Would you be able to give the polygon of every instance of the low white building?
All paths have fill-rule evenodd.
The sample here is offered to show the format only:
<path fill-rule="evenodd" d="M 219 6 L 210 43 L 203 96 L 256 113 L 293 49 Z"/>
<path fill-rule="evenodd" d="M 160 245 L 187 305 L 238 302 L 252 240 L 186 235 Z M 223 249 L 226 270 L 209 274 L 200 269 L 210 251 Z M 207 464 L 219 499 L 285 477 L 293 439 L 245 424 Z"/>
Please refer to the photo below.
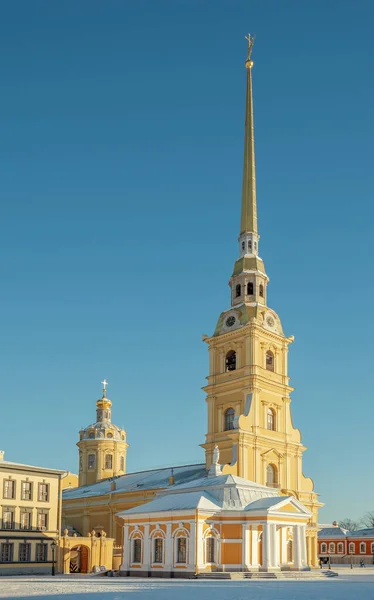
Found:
<path fill-rule="evenodd" d="M 312 513 L 293 497 L 279 496 L 277 490 L 248 481 L 232 475 L 222 475 L 219 471 L 180 485 L 173 485 L 159 493 L 152 501 L 117 514 L 123 523 L 124 529 L 123 561 L 120 570 L 122 575 L 191 577 L 196 574 L 214 571 L 257 571 L 308 570 L 307 553 L 307 525 Z"/>

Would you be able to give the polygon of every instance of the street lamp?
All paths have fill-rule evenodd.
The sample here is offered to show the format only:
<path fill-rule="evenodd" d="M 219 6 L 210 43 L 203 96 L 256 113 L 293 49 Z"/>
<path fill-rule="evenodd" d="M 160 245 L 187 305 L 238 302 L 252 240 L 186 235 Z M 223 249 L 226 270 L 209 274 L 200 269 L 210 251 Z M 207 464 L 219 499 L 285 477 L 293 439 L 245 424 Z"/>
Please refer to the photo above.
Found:
<path fill-rule="evenodd" d="M 353 550 L 351 549 L 349 550 L 350 554 L 350 568 L 353 569 Z"/>
<path fill-rule="evenodd" d="M 57 545 L 55 540 L 53 540 L 51 544 L 52 554 L 52 570 L 51 572 L 52 576 L 55 576 L 55 553 L 56 547 Z"/>
<path fill-rule="evenodd" d="M 330 554 L 328 554 L 328 569 L 332 570 L 331 569 L 331 565 Z"/>

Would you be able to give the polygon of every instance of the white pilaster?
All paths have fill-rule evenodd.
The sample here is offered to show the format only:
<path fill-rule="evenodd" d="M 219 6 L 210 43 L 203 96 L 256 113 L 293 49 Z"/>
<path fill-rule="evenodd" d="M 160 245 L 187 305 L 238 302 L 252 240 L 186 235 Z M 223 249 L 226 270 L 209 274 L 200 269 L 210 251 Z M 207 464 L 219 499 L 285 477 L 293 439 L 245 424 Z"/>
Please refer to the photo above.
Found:
<path fill-rule="evenodd" d="M 298 525 L 293 527 L 293 539 L 294 561 L 294 568 L 299 569 L 301 569 L 302 565 L 301 558 L 300 535 L 300 525 L 299 527 Z"/>
<path fill-rule="evenodd" d="M 243 524 L 242 529 L 242 566 L 243 570 L 247 570 L 250 566 L 251 562 L 250 561 L 250 552 L 251 548 L 250 541 L 250 528 L 249 524 Z"/>
<path fill-rule="evenodd" d="M 143 552 L 143 567 L 146 571 L 150 569 L 150 548 L 151 540 L 149 534 L 150 527 L 148 523 L 144 527 L 144 531 Z"/>
<path fill-rule="evenodd" d="M 266 522 L 263 526 L 263 540 L 262 544 L 263 552 L 262 563 L 262 567 L 267 568 L 271 568 L 271 529 L 270 524 Z"/>
<path fill-rule="evenodd" d="M 281 546 L 281 565 L 288 565 L 287 546 L 287 527 L 282 527 L 281 530 L 281 542 L 280 540 Z"/>
<path fill-rule="evenodd" d="M 198 570 L 204 567 L 204 555 L 203 550 L 204 550 L 203 546 L 204 542 L 203 537 L 203 521 L 198 520 L 196 535 L 197 541 L 196 540 L 197 550 L 197 566 Z"/>
<path fill-rule="evenodd" d="M 171 570 L 173 565 L 172 546 L 172 526 L 169 522 L 166 526 L 165 552 L 165 569 L 167 570 Z"/>
<path fill-rule="evenodd" d="M 129 569 L 130 561 L 130 557 L 131 547 L 129 537 L 129 525 L 125 523 L 124 528 L 123 549 L 123 559 L 122 564 L 120 568 L 121 571 L 125 571 Z"/>
<path fill-rule="evenodd" d="M 274 543 L 273 550 L 273 566 L 276 568 L 280 568 L 280 549 L 281 531 L 277 526 L 275 523 L 273 526 L 273 545 Z"/>
<path fill-rule="evenodd" d="M 195 569 L 196 554 L 195 549 L 196 551 L 196 525 L 193 521 L 190 525 L 190 534 L 188 548 L 188 564 L 190 569 Z"/>
<path fill-rule="evenodd" d="M 301 563 L 303 568 L 307 567 L 308 563 L 307 559 L 306 538 L 306 525 L 304 524 L 299 526 L 300 545 L 300 549 Z"/>
<path fill-rule="evenodd" d="M 254 567 L 258 567 L 259 564 L 258 559 L 258 530 L 257 526 L 253 525 L 252 524 L 251 535 L 251 566 Z"/>

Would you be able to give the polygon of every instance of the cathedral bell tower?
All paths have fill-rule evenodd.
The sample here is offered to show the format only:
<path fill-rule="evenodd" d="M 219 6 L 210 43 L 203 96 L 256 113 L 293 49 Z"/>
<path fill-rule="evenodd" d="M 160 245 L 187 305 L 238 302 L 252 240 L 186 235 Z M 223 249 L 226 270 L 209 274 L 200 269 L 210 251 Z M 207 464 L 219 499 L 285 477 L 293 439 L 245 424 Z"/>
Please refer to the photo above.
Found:
<path fill-rule="evenodd" d="M 103 395 L 96 403 L 96 422 L 79 431 L 79 441 L 77 445 L 79 449 L 79 486 L 91 484 L 101 480 L 120 475 L 126 474 L 126 457 L 128 445 L 126 441 L 126 431 L 118 427 L 111 422 L 111 412 L 112 402 L 106 395 L 106 389 L 107 383 L 105 379 L 103 382 Z"/>
<path fill-rule="evenodd" d="M 208 411 L 208 427 L 204 447 L 206 454 L 206 468 L 211 468 L 214 446 L 218 445 L 224 473 L 230 473 L 263 485 L 278 488 L 282 494 L 293 495 L 313 512 L 312 522 L 317 522 L 319 502 L 311 479 L 304 477 L 302 470 L 302 456 L 306 449 L 302 444 L 300 430 L 293 428 L 290 405 L 290 394 L 294 389 L 289 385 L 288 366 L 288 347 L 294 340 L 293 336 L 288 337 L 284 334 L 279 316 L 268 304 L 267 297 L 268 278 L 263 261 L 259 255 L 259 240 L 257 212 L 252 73 L 254 63 L 251 58 L 254 39 L 248 35 L 248 54 L 246 62 L 246 93 L 244 159 L 241 216 L 238 255 L 229 283 L 231 290 L 231 306 L 220 314 L 213 336 L 202 337 L 209 347 L 210 369 L 206 387 Z"/>

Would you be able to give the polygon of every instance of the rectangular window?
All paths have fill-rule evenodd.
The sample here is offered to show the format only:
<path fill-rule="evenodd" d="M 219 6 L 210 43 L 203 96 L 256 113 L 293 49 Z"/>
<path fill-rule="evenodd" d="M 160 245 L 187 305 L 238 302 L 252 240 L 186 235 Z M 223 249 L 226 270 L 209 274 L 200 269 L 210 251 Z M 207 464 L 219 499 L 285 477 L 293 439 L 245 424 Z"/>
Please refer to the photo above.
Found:
<path fill-rule="evenodd" d="M 112 469 L 112 458 L 113 458 L 111 454 L 106 454 L 105 457 L 105 469 Z"/>
<path fill-rule="evenodd" d="M 29 543 L 22 543 L 20 544 L 19 545 L 19 561 L 22 562 L 29 562 L 30 560 L 31 548 L 31 544 Z"/>
<path fill-rule="evenodd" d="M 4 480 L 3 497 L 6 499 L 14 499 L 15 497 L 15 481 L 13 480 Z"/>
<path fill-rule="evenodd" d="M 141 539 L 135 539 L 133 542 L 133 562 L 136 563 L 141 563 L 141 554 L 142 544 Z"/>
<path fill-rule="evenodd" d="M 6 529 L 13 529 L 14 527 L 14 512 L 10 510 L 3 510 L 3 528 Z"/>
<path fill-rule="evenodd" d="M 3 562 L 11 562 L 13 559 L 13 543 L 2 543 L 1 546 L 0 561 Z"/>
<path fill-rule="evenodd" d="M 21 499 L 24 500 L 32 500 L 32 484 L 31 482 L 23 481 L 21 484 Z"/>
<path fill-rule="evenodd" d="M 29 512 L 23 511 L 25 512 L 21 512 L 20 517 L 20 528 L 23 529 L 31 529 L 31 513 Z"/>
<path fill-rule="evenodd" d="M 93 470 L 95 467 L 95 454 L 89 454 L 88 457 L 88 468 L 89 470 Z"/>
<path fill-rule="evenodd" d="M 163 561 L 163 540 L 162 538 L 158 538 L 154 540 L 154 563 L 162 563 Z"/>
<path fill-rule="evenodd" d="M 187 546 L 186 542 L 187 542 L 186 538 L 178 538 L 177 543 L 177 562 L 180 563 L 185 563 L 187 562 L 186 558 L 187 558 L 186 550 Z"/>
<path fill-rule="evenodd" d="M 36 562 L 43 562 L 47 561 L 47 554 L 48 548 L 47 544 L 39 543 L 37 544 L 36 545 Z"/>
<path fill-rule="evenodd" d="M 43 483 L 39 483 L 38 492 L 38 501 L 41 502 L 47 502 L 49 499 L 49 484 Z"/>
<path fill-rule="evenodd" d="M 48 526 L 48 514 L 44 512 L 38 512 L 37 519 L 37 526 L 39 530 L 46 530 Z"/>
<path fill-rule="evenodd" d="M 215 563 L 215 539 L 212 537 L 210 537 L 206 539 L 206 562 L 209 563 Z"/>

